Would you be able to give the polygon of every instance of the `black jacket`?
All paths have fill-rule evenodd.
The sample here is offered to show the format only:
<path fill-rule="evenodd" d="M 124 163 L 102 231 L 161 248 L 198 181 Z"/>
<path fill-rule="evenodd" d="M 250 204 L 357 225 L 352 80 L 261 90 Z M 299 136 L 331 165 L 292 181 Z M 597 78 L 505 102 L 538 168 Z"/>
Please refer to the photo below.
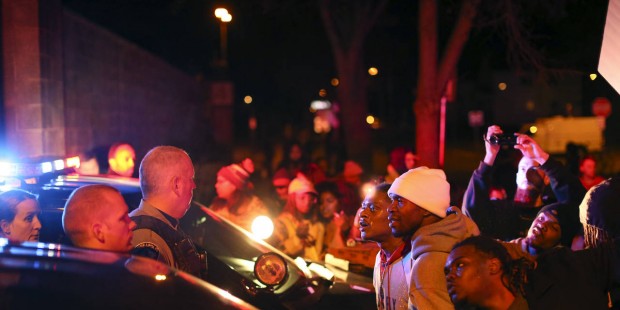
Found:
<path fill-rule="evenodd" d="M 462 209 L 464 213 L 475 221 L 479 228 L 482 235 L 485 235 L 506 241 L 525 236 L 532 222 L 540 208 L 522 208 L 510 200 L 489 200 L 490 179 L 493 167 L 481 162 L 479 166 L 473 173 L 464 196 Z M 558 202 L 564 203 L 570 206 L 568 218 L 573 225 L 573 230 L 579 227 L 579 212 L 578 207 L 586 192 L 577 176 L 571 174 L 561 163 L 556 160 L 549 158 L 541 167 L 550 179 L 550 184 Z M 572 230 L 566 236 L 574 234 Z"/>
<path fill-rule="evenodd" d="M 536 268 L 528 272 L 527 283 L 525 287 L 525 293 L 530 309 L 608 309 L 608 291 L 610 287 L 612 270 L 610 253 L 601 248 L 584 250 L 573 252 L 569 249 L 564 247 L 557 247 L 538 256 Z"/>

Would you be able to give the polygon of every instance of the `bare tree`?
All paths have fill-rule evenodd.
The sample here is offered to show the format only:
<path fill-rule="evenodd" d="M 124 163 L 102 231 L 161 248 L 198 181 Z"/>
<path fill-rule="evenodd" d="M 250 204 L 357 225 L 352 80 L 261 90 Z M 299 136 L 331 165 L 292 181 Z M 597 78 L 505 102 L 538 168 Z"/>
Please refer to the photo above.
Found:
<path fill-rule="evenodd" d="M 338 91 L 338 98 L 342 106 L 343 122 L 346 145 L 349 157 L 355 157 L 366 149 L 370 140 L 369 127 L 364 123 L 367 112 L 367 77 L 363 63 L 363 54 L 365 38 L 386 6 L 387 0 L 344 1 L 330 0 L 319 0 L 320 11 L 333 51 L 335 63 L 340 83 Z M 438 21 L 437 0 L 419 0 L 419 68 L 417 90 L 417 97 L 414 103 L 416 148 L 421 158 L 421 163 L 430 166 L 439 166 L 439 116 L 440 101 L 449 78 L 454 75 L 463 48 L 468 39 L 480 0 L 463 0 L 460 13 L 442 57 L 438 60 Z"/>
<path fill-rule="evenodd" d="M 468 39 L 480 0 L 466 0 L 462 2 L 460 13 L 442 57 L 438 62 L 438 34 L 437 27 L 438 21 L 437 0 L 419 0 L 419 65 L 417 95 L 414 104 L 414 111 L 416 123 L 416 150 L 420 157 L 421 164 L 433 167 L 439 167 L 439 137 L 440 101 L 447 83 L 451 76 L 455 74 L 456 67 L 464 46 Z"/>
<path fill-rule="evenodd" d="M 367 77 L 364 66 L 364 45 L 366 37 L 385 8 L 388 0 L 362 0 L 350 1 L 328 0 L 319 0 L 319 4 L 322 20 L 332 47 L 338 77 L 340 81 L 338 88 L 338 99 L 341 105 L 341 115 L 345 115 L 342 120 L 345 135 L 343 140 L 349 157 L 359 159 L 368 148 L 370 141 L 370 130 L 365 121 L 367 114 Z"/>

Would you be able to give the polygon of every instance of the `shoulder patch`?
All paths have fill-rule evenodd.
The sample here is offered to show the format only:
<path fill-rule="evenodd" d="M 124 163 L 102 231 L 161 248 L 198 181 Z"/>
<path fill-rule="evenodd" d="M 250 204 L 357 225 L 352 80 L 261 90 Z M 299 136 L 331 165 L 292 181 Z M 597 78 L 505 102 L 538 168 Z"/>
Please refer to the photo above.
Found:
<path fill-rule="evenodd" d="M 159 260 L 160 258 L 160 251 L 159 247 L 155 244 L 151 242 L 144 242 L 137 244 L 131 251 L 132 254 L 144 257 L 150 258 L 155 260 Z"/>

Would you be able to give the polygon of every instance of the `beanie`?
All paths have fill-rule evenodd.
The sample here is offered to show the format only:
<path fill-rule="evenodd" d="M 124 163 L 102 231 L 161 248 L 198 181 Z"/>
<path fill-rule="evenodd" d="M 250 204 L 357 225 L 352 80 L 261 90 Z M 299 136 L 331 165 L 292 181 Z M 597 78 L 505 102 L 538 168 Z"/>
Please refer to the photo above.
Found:
<path fill-rule="evenodd" d="M 246 159 L 240 164 L 232 164 L 228 166 L 223 167 L 219 170 L 217 175 L 224 178 L 233 184 L 236 188 L 240 189 L 245 187 L 248 183 L 249 176 L 253 171 L 253 164 L 250 159 Z"/>
<path fill-rule="evenodd" d="M 304 174 L 298 173 L 296 178 L 294 179 L 290 182 L 288 190 L 289 194 L 292 193 L 312 193 L 317 194 L 317 192 L 314 187 L 314 185 L 303 175 Z"/>
<path fill-rule="evenodd" d="M 395 179 L 387 194 L 395 194 L 408 200 L 426 210 L 442 218 L 446 217 L 446 212 L 450 204 L 450 186 L 446 179 L 445 171 L 438 169 L 430 169 L 427 167 L 420 167 L 410 170 Z"/>
<path fill-rule="evenodd" d="M 273 184 L 278 186 L 282 185 L 283 186 L 287 186 L 289 185 L 291 180 L 290 179 L 288 175 L 288 172 L 283 168 L 279 168 L 274 174 L 272 178 L 272 182 Z"/>
<path fill-rule="evenodd" d="M 579 227 L 576 205 L 572 205 L 564 203 L 557 202 L 545 206 L 541 208 L 537 215 L 537 216 L 542 213 L 547 213 L 551 215 L 556 218 L 560 226 L 561 230 L 561 237 L 560 241 L 562 245 L 569 247 L 571 246 L 574 235 L 576 234 Z"/>
<path fill-rule="evenodd" d="M 348 176 L 354 176 L 359 175 L 363 173 L 363 169 L 360 166 L 360 165 L 353 161 L 349 160 L 345 162 L 344 168 L 343 175 Z"/>
<path fill-rule="evenodd" d="M 579 208 L 579 214 L 580 220 L 584 227 L 584 234 L 588 234 L 589 230 L 593 233 L 603 234 L 608 237 L 615 238 L 620 237 L 620 209 L 617 204 L 620 200 L 620 177 L 612 177 L 593 187 L 587 192 Z"/>

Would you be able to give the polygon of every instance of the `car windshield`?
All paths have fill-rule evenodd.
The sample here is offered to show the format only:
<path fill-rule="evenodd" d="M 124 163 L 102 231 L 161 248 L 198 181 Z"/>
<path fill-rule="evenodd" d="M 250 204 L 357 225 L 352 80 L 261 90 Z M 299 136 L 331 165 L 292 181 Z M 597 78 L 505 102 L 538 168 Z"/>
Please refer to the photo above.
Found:
<path fill-rule="evenodd" d="M 295 283 L 303 273 L 297 266 L 292 258 L 281 252 L 265 242 L 254 238 L 250 233 L 222 218 L 202 204 L 198 202 L 193 203 L 200 209 L 201 216 L 197 216 L 188 227 L 183 227 L 186 231 L 198 245 L 202 247 L 208 252 L 227 264 L 245 277 L 251 280 L 259 287 L 264 287 L 265 285 L 259 282 L 254 275 L 254 263 L 261 254 L 269 252 L 275 252 L 281 256 L 286 260 L 289 276 L 286 282 L 276 290 L 276 293 L 285 291 L 287 288 Z"/>

